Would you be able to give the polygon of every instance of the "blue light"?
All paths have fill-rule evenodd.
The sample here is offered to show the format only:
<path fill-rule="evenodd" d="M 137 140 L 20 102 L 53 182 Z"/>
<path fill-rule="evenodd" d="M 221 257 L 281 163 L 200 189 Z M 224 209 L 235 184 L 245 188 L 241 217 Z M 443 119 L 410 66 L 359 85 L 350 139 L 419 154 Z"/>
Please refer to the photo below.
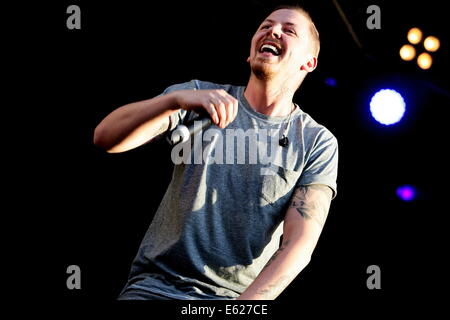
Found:
<path fill-rule="evenodd" d="M 383 89 L 375 93 L 370 102 L 370 110 L 372 115 L 375 120 L 382 124 L 387 125 L 391 125 L 396 123 L 400 121 L 404 114 L 406 105 L 404 99 L 399 93 L 394 90 L 390 89 Z"/>
<path fill-rule="evenodd" d="M 324 82 L 325 82 L 326 85 L 332 87 L 336 87 L 337 83 L 336 79 L 332 77 L 327 77 L 329 78 L 326 78 Z"/>
<path fill-rule="evenodd" d="M 416 195 L 416 191 L 414 187 L 410 185 L 405 185 L 398 187 L 396 192 L 398 197 L 402 200 L 405 201 L 411 201 L 415 199 Z"/>

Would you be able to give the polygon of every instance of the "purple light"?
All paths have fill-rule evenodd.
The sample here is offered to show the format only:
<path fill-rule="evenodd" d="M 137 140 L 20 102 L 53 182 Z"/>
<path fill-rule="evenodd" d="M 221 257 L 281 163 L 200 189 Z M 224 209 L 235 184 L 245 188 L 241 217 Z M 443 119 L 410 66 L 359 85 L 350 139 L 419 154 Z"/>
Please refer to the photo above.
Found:
<path fill-rule="evenodd" d="M 414 187 L 409 185 L 405 185 L 397 188 L 397 195 L 401 200 L 406 201 L 410 201 L 414 200 L 415 196 L 416 196 L 416 192 Z"/>

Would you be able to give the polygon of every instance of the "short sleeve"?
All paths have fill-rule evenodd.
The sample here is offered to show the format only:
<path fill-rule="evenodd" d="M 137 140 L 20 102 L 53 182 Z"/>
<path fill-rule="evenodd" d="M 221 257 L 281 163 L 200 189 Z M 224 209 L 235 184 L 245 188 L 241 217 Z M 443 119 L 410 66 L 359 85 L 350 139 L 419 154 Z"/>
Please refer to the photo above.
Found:
<path fill-rule="evenodd" d="M 197 80 L 194 80 L 187 82 L 173 85 L 165 89 L 159 96 L 165 95 L 172 92 L 179 90 L 194 90 L 198 89 L 198 82 Z M 170 120 L 169 131 L 173 130 L 179 123 L 184 123 L 185 119 L 187 119 L 188 112 L 186 110 L 180 109 L 180 110 L 174 113 L 170 116 Z"/>
<path fill-rule="evenodd" d="M 337 191 L 337 186 L 336 179 L 337 181 L 338 158 L 338 143 L 336 138 L 328 130 L 324 129 L 317 137 L 300 178 L 297 182 L 296 187 L 303 185 L 321 184 L 329 186 L 333 192 L 333 199 L 336 195 Z"/>

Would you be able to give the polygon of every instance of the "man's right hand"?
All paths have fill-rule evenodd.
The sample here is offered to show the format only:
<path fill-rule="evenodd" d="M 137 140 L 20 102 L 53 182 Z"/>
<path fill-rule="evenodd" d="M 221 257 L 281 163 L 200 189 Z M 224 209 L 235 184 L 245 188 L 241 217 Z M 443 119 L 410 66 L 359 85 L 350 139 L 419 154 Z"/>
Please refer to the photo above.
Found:
<path fill-rule="evenodd" d="M 198 111 L 203 109 L 208 113 L 215 124 L 221 128 L 224 128 L 234 120 L 237 114 L 238 108 L 238 100 L 222 89 L 215 89 L 211 90 L 181 90 L 173 92 L 177 107 L 186 110 Z"/>
<path fill-rule="evenodd" d="M 238 108 L 238 101 L 224 90 L 179 90 L 147 100 L 131 103 L 118 108 L 105 117 L 96 128 L 94 134 L 94 144 L 103 148 L 111 153 L 122 152 L 135 148 L 150 141 L 156 136 L 168 129 L 170 123 L 168 118 L 179 109 L 192 110 L 199 112 L 206 111 L 217 126 L 224 128 L 235 119 Z"/>

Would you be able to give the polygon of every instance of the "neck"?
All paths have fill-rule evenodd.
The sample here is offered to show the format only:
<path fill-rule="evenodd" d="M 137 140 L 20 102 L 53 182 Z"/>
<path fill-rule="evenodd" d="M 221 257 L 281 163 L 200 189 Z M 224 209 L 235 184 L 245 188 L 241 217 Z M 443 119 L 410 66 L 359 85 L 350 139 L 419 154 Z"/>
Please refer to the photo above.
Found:
<path fill-rule="evenodd" d="M 282 83 L 278 82 L 275 80 L 263 80 L 259 79 L 252 73 L 244 93 L 244 95 L 251 107 L 260 113 L 271 116 L 286 116 L 293 110 L 293 96 L 296 90 L 293 86 L 286 82 Z"/>

